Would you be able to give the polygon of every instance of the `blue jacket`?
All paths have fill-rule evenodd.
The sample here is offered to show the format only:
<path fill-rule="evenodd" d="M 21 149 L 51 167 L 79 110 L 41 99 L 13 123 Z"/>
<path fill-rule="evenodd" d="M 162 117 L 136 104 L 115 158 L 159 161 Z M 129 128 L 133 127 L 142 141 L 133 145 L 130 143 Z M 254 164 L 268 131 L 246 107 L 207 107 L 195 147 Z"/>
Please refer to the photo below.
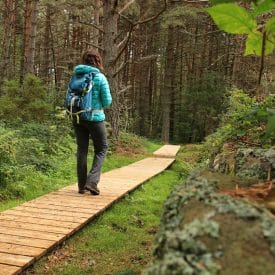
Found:
<path fill-rule="evenodd" d="M 112 101 L 112 97 L 110 91 L 109 85 L 107 80 L 104 74 L 101 73 L 100 70 L 94 67 L 85 65 L 77 65 L 74 69 L 74 73 L 77 74 L 90 73 L 90 72 L 94 73 L 93 83 L 92 96 L 92 110 L 93 108 L 92 117 L 92 121 L 98 122 L 100 121 L 104 121 L 105 119 L 105 115 L 103 109 L 109 107 Z"/>

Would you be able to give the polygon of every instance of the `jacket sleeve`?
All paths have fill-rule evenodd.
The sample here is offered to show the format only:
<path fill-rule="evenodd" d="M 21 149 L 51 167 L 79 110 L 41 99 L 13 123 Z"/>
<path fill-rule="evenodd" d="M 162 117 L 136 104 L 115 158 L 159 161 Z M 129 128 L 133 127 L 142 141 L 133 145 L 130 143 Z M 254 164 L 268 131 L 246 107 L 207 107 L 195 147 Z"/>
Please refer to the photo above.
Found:
<path fill-rule="evenodd" d="M 108 81 L 104 75 L 102 74 L 101 73 L 101 78 L 100 89 L 102 104 L 103 108 L 109 107 L 110 106 L 112 102 L 112 98 L 110 90 Z"/>

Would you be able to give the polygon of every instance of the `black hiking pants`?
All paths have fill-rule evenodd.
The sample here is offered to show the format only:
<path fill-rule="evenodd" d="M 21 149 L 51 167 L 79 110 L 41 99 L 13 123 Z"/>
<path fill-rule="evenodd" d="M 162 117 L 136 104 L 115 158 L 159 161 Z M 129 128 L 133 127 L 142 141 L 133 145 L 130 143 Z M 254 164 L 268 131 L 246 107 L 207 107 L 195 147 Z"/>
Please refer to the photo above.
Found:
<path fill-rule="evenodd" d="M 77 169 L 78 185 L 79 189 L 83 190 L 86 183 L 93 183 L 97 185 L 100 179 L 101 169 L 108 147 L 107 140 L 107 135 L 105 126 L 105 122 L 96 122 L 80 120 L 79 124 L 75 122 L 73 124 L 76 136 L 77 148 Z M 94 156 L 92 166 L 87 176 L 87 159 L 89 142 L 90 136 L 92 140 L 94 148 Z"/>

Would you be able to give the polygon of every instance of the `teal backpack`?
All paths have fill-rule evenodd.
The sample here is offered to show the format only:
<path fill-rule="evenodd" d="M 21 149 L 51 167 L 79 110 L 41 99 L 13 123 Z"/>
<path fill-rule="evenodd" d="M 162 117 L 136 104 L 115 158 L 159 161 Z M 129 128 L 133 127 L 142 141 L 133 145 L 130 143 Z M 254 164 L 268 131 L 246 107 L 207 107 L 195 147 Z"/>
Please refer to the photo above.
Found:
<path fill-rule="evenodd" d="M 80 119 L 91 121 L 92 119 L 92 93 L 94 73 L 92 73 L 89 66 L 84 66 L 87 67 L 86 72 L 76 73 L 71 77 L 66 94 L 66 112 L 71 118 L 76 117 L 77 122 L 78 124 Z"/>

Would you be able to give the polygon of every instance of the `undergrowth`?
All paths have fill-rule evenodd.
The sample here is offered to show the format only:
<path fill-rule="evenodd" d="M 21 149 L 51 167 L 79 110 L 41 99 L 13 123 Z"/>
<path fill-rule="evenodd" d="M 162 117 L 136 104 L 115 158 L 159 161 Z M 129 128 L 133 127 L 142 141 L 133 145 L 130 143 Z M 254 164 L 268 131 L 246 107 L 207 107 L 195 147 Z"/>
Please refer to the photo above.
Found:
<path fill-rule="evenodd" d="M 268 148 L 275 144 L 275 99 L 274 95 L 267 96 L 263 101 L 257 102 L 255 98 L 251 97 L 241 90 L 233 89 L 230 96 L 229 107 L 227 111 L 224 115 L 220 127 L 214 133 L 206 137 L 206 141 L 204 143 L 202 153 L 202 158 L 210 158 L 218 153 L 226 142 L 233 142 L 245 146 L 252 146 Z"/>
<path fill-rule="evenodd" d="M 51 122 L 38 123 L 32 122 L 27 123 L 17 122 L 6 124 L 2 122 L 0 125 L 0 199 L 1 203 L 0 210 L 19 204 L 23 201 L 31 199 L 62 187 L 76 182 L 76 149 L 74 133 L 70 123 L 67 123 L 62 120 L 55 120 Z M 149 141 L 131 134 L 122 133 L 120 138 L 121 142 L 109 139 L 110 147 L 103 168 L 103 172 L 126 165 L 143 157 L 158 148 L 160 145 Z M 89 165 L 91 165 L 93 154 L 93 149 L 91 145 L 88 160 Z"/>

